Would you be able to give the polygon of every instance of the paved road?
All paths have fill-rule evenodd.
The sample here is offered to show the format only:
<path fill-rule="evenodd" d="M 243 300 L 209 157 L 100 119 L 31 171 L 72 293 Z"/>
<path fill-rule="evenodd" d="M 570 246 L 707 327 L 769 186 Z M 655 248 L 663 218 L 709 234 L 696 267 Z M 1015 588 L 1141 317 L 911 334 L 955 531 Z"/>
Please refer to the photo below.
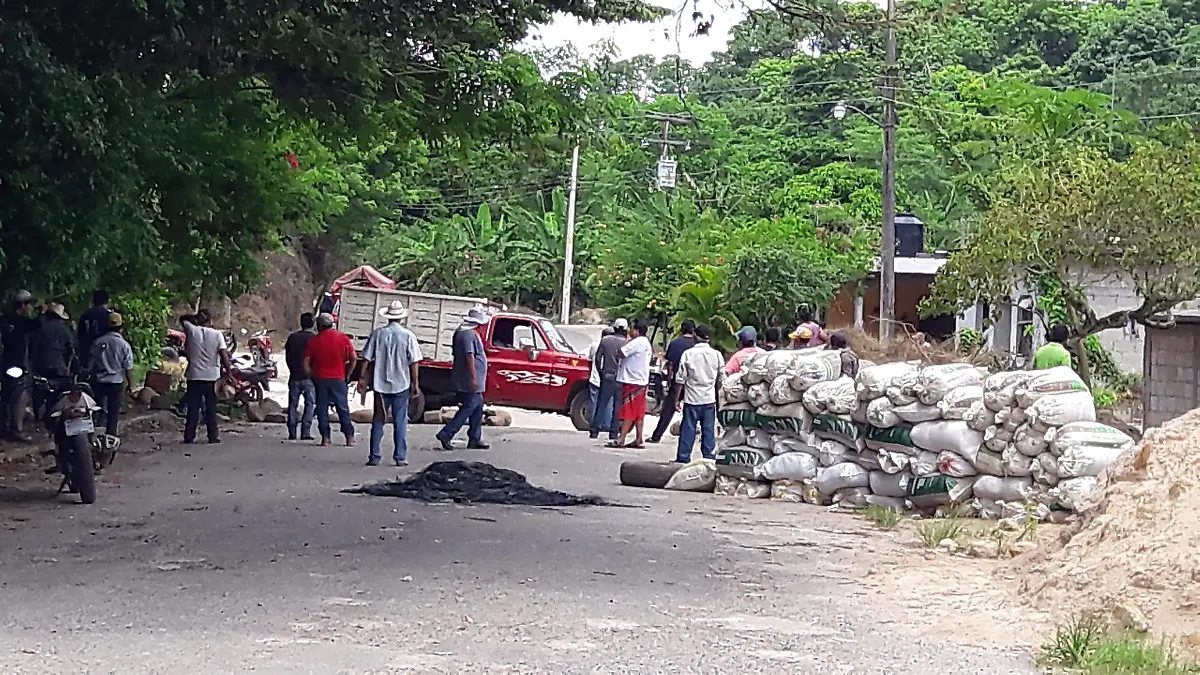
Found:
<path fill-rule="evenodd" d="M 449 457 L 481 459 L 524 472 L 538 485 L 579 492 L 596 492 L 641 508 L 534 509 L 521 507 L 436 505 L 338 493 L 345 486 L 396 475 L 396 470 L 361 466 L 365 450 L 289 444 L 278 427 L 243 426 L 218 446 L 174 446 L 174 430 L 156 453 L 122 458 L 123 466 L 101 486 L 100 503 L 88 508 L 32 490 L 0 487 L 0 657 L 6 673 L 649 673 L 1010 673 L 1037 673 L 1020 652 L 959 646 L 954 635 L 928 634 L 898 622 L 884 600 L 858 586 L 854 558 L 870 541 L 851 519 L 803 506 L 627 489 L 614 484 L 621 455 L 600 449 L 574 434 L 510 429 L 493 433 L 494 449 L 485 453 L 413 451 L 414 466 Z M 414 445 L 430 448 L 432 427 L 413 427 Z"/>

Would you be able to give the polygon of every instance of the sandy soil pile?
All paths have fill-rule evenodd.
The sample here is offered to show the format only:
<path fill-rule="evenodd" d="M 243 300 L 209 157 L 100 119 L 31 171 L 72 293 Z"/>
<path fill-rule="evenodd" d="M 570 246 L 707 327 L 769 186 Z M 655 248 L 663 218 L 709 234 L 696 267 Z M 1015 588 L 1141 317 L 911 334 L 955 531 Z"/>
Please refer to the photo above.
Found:
<path fill-rule="evenodd" d="M 1160 428 L 1148 430 L 1142 442 L 1113 468 L 1104 499 L 1092 518 L 1085 517 L 1079 530 L 1058 549 L 1049 551 L 1039 560 L 1027 562 L 1020 594 L 1024 601 L 1064 617 L 1087 611 L 1109 612 L 1125 622 L 1139 623 L 1144 616 L 1155 631 L 1178 636 L 1200 632 L 1200 430 L 1200 410 L 1194 410 Z"/>

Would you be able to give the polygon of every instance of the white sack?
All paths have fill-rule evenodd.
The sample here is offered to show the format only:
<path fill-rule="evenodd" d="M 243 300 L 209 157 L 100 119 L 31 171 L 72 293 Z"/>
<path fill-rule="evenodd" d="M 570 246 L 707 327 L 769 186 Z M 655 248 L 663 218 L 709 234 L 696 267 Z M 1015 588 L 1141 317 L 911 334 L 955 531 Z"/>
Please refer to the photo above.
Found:
<path fill-rule="evenodd" d="M 841 376 L 842 367 L 840 350 L 815 350 L 809 354 L 799 350 L 795 353 L 804 354 L 804 358 L 793 363 L 791 386 L 798 391 L 806 391 L 817 383 L 836 379 Z"/>
<path fill-rule="evenodd" d="M 938 453 L 929 451 L 922 450 L 917 455 L 910 458 L 910 469 L 914 475 L 923 476 L 937 473 L 938 461 Z"/>
<path fill-rule="evenodd" d="M 915 402 L 901 406 L 893 406 L 893 412 L 903 421 L 913 424 L 941 419 L 942 416 L 940 410 L 936 406 L 928 405 L 919 402 Z"/>
<path fill-rule="evenodd" d="M 896 406 L 907 405 L 919 401 L 915 396 L 901 388 L 893 386 L 888 388 L 884 395 Z"/>
<path fill-rule="evenodd" d="M 976 453 L 983 442 L 984 434 L 969 428 L 966 422 L 959 420 L 948 420 L 921 423 L 914 426 L 911 435 L 914 444 L 921 449 L 932 451 L 949 451 L 965 456 L 972 456 Z"/>
<path fill-rule="evenodd" d="M 1097 477 L 1116 462 L 1133 444 L 1125 447 L 1115 446 L 1093 446 L 1075 445 L 1068 448 L 1058 456 L 1058 474 L 1060 478 Z"/>
<path fill-rule="evenodd" d="M 701 459 L 689 463 L 680 467 L 665 485 L 665 489 L 671 490 L 695 492 L 714 492 L 717 475 L 715 460 Z"/>
<path fill-rule="evenodd" d="M 1056 429 L 1048 430 L 1045 434 L 1045 439 L 1048 443 L 1051 451 L 1057 454 L 1061 454 L 1074 447 L 1116 448 L 1122 450 L 1131 448 L 1134 443 L 1133 439 L 1114 427 L 1094 422 L 1073 422 Z"/>
<path fill-rule="evenodd" d="M 889 428 L 900 424 L 901 420 L 897 414 L 893 411 L 894 406 L 888 398 L 884 397 L 880 397 L 872 400 L 867 404 L 866 417 L 867 423 L 878 428 Z"/>
<path fill-rule="evenodd" d="M 982 407 L 983 385 L 973 385 L 959 387 L 948 392 L 936 405 L 943 419 L 967 420 L 973 406 L 978 405 Z"/>
<path fill-rule="evenodd" d="M 855 457 L 857 453 L 853 451 L 844 444 L 837 441 L 829 440 L 823 440 L 820 445 L 818 459 L 821 466 L 826 467 L 849 461 Z"/>
<path fill-rule="evenodd" d="M 726 496 L 733 497 L 741 480 L 735 477 L 717 474 L 714 485 L 714 494 L 718 496 Z"/>
<path fill-rule="evenodd" d="M 752 479 L 754 474 L 754 468 L 764 463 L 773 456 L 769 450 L 756 448 L 748 446 L 738 446 L 740 447 L 721 448 L 717 450 L 716 461 L 718 474 L 731 477 Z"/>
<path fill-rule="evenodd" d="M 1098 479 L 1094 477 L 1087 476 L 1077 478 L 1061 480 L 1057 487 L 1051 488 L 1050 493 L 1056 498 L 1059 505 L 1072 511 L 1081 512 L 1090 509 L 1098 504 L 1103 495 Z"/>
<path fill-rule="evenodd" d="M 1032 479 L 1027 477 L 1011 477 L 979 476 L 973 484 L 973 492 L 977 498 L 995 501 L 1018 501 L 1024 499 L 1024 495 L 1033 485 Z"/>
<path fill-rule="evenodd" d="M 981 449 L 977 454 L 974 463 L 974 465 L 980 474 L 996 476 L 1004 476 L 1004 463 L 1002 454 L 985 449 Z"/>
<path fill-rule="evenodd" d="M 869 499 L 872 494 L 868 488 L 862 487 L 856 487 L 854 488 L 846 488 L 839 490 L 833 494 L 832 499 L 833 504 L 848 509 L 862 509 L 869 506 Z"/>
<path fill-rule="evenodd" d="M 766 353 L 764 361 L 767 380 L 773 383 L 785 375 L 790 378 L 797 363 L 809 355 L 803 350 L 774 350 Z"/>
<path fill-rule="evenodd" d="M 803 393 L 802 398 L 803 405 L 814 415 L 822 414 L 827 412 L 825 400 L 822 394 L 822 389 L 831 383 L 827 381 L 823 381 L 815 384 Z"/>
<path fill-rule="evenodd" d="M 803 394 L 793 389 L 790 383 L 790 377 L 786 375 L 781 375 L 770 382 L 768 389 L 768 395 L 770 402 L 776 405 L 784 405 L 801 400 Z"/>
<path fill-rule="evenodd" d="M 946 451 L 941 451 L 938 456 L 938 473 L 959 478 L 964 478 L 974 476 L 978 473 L 974 466 L 968 461 L 961 456 L 955 453 Z"/>
<path fill-rule="evenodd" d="M 1033 475 L 1033 466 L 1036 462 L 1035 458 L 1021 453 L 1014 447 L 1009 446 L 1002 454 L 1005 476 L 1028 477 Z"/>
<path fill-rule="evenodd" d="M 1031 427 L 1036 430 L 1044 431 L 1052 427 L 1062 426 L 1074 422 L 1094 422 L 1096 418 L 1095 404 L 1092 394 L 1086 390 L 1077 392 L 1043 396 L 1026 409 Z"/>
<path fill-rule="evenodd" d="M 780 455 L 797 452 L 805 453 L 816 457 L 819 453 L 819 440 L 809 436 L 808 439 L 782 435 L 776 435 L 771 450 L 774 455 Z"/>
<path fill-rule="evenodd" d="M 912 391 L 923 404 L 932 405 L 943 399 L 952 390 L 959 387 L 981 385 L 987 371 L 970 364 L 960 363 L 933 366 L 926 367 L 920 371 L 918 382 L 912 386 Z"/>
<path fill-rule="evenodd" d="M 806 431 L 810 429 L 812 416 L 800 401 L 784 405 L 767 404 L 759 407 L 755 411 L 760 415 L 776 418 L 786 418 L 797 419 L 801 421 L 801 428 Z"/>
<path fill-rule="evenodd" d="M 739 371 L 742 375 L 742 382 L 744 386 L 749 386 L 765 382 L 767 381 L 766 359 L 769 353 L 764 351 L 758 351 L 750 354 L 743 360 Z"/>
<path fill-rule="evenodd" d="M 884 396 L 888 387 L 893 385 L 896 379 L 919 371 L 920 361 L 907 361 L 905 362 L 893 362 L 870 367 L 861 367 L 856 378 L 856 390 L 860 399 L 865 400 L 877 399 Z"/>
<path fill-rule="evenodd" d="M 816 476 L 818 465 L 816 458 L 806 453 L 798 452 L 790 452 L 785 454 L 777 455 L 755 469 L 755 474 L 757 478 L 769 480 L 785 480 L 799 481 L 811 479 Z"/>
<path fill-rule="evenodd" d="M 891 474 L 880 471 L 872 471 L 869 475 L 869 483 L 870 491 L 874 494 L 897 498 L 907 497 L 909 487 L 913 479 L 912 474 L 906 472 Z"/>
<path fill-rule="evenodd" d="M 1068 366 L 1059 366 L 1041 371 L 1035 371 L 1025 385 L 1017 389 L 1017 400 L 1021 408 L 1028 408 L 1039 399 L 1045 396 L 1089 391 L 1077 373 Z"/>
<path fill-rule="evenodd" d="M 1060 478 L 1058 474 L 1058 458 L 1050 452 L 1045 452 L 1037 456 L 1032 466 L 1033 478 L 1039 483 L 1049 486 L 1053 486 L 1058 484 Z"/>
<path fill-rule="evenodd" d="M 975 401 L 963 415 L 963 420 L 967 422 L 969 427 L 977 431 L 982 432 L 993 423 L 994 417 L 994 413 L 986 407 L 982 401 Z"/>
<path fill-rule="evenodd" d="M 788 502 L 801 503 L 805 501 L 804 496 L 804 484 L 798 481 L 782 480 L 772 481 L 770 499 Z"/>
<path fill-rule="evenodd" d="M 771 450 L 775 440 L 772 434 L 762 430 L 754 429 L 747 432 L 745 445 L 754 448 L 764 450 Z"/>
<path fill-rule="evenodd" d="M 1016 401 L 1016 390 L 1024 386 L 1030 377 L 1030 371 L 1006 371 L 994 374 L 985 379 L 983 401 L 988 408 L 994 411 L 998 411 L 1005 407 L 1012 406 Z"/>
<path fill-rule="evenodd" d="M 1023 424 L 1018 428 L 1014 434 L 1012 445 L 1020 452 L 1026 455 L 1035 457 L 1045 452 L 1048 446 L 1044 433 L 1030 428 L 1027 424 Z"/>
<path fill-rule="evenodd" d="M 771 484 L 749 480 L 742 480 L 736 488 L 734 496 L 752 499 L 764 499 L 769 497 L 771 493 Z"/>
<path fill-rule="evenodd" d="M 746 402 L 748 399 L 747 386 L 742 383 L 742 373 L 738 372 L 726 377 L 722 382 L 721 391 L 722 399 L 727 403 L 731 403 Z"/>
<path fill-rule="evenodd" d="M 877 459 L 878 469 L 889 474 L 897 474 L 906 470 L 911 464 L 913 457 L 900 452 L 882 450 L 878 451 L 869 450 L 859 454 L 861 455 L 867 452 L 873 453 Z M 867 467 L 874 469 L 875 467 Z"/>
<path fill-rule="evenodd" d="M 881 462 L 883 453 L 869 449 L 865 449 L 848 458 L 848 460 L 858 464 L 868 470 L 882 470 L 883 466 Z"/>
<path fill-rule="evenodd" d="M 856 412 L 859 406 L 859 400 L 854 389 L 854 379 L 847 377 L 842 377 L 832 382 L 821 391 L 827 411 L 836 414 L 852 414 Z"/>
<path fill-rule="evenodd" d="M 744 445 L 747 437 L 746 430 L 740 426 L 734 426 L 726 429 L 724 433 L 719 440 L 720 447 L 734 447 Z"/>
<path fill-rule="evenodd" d="M 867 487 L 869 483 L 869 472 L 858 465 L 850 462 L 842 463 L 819 469 L 813 484 L 821 494 L 831 496 L 840 489 L 859 487 Z"/>
<path fill-rule="evenodd" d="M 747 387 L 747 401 L 752 407 L 757 408 L 770 403 L 769 392 L 769 388 L 767 384 L 763 383 L 758 383 Z"/>

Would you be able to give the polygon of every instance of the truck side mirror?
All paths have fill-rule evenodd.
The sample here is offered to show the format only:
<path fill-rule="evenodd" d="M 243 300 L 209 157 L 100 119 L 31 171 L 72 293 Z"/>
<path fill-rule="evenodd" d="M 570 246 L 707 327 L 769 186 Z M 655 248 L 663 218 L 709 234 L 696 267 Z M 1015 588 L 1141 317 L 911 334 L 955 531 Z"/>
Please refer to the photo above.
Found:
<path fill-rule="evenodd" d="M 518 342 L 518 347 L 527 354 L 530 361 L 536 361 L 539 354 L 538 350 L 536 350 L 534 342 L 532 338 L 521 338 Z"/>

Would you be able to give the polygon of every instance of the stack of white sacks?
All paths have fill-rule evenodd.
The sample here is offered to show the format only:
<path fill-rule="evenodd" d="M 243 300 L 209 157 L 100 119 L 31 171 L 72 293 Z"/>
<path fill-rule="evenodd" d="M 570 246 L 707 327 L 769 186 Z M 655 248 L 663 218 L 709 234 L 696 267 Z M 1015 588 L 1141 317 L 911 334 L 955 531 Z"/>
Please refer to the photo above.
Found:
<path fill-rule="evenodd" d="M 718 451 L 716 493 L 858 507 L 878 505 L 896 509 L 932 510 L 945 505 L 968 505 L 980 517 L 997 518 L 1021 512 L 1052 520 L 1090 505 L 1098 492 L 1098 476 L 1134 443 L 1115 428 L 1096 423 L 1092 395 L 1071 368 L 989 374 L 986 369 L 963 363 L 921 367 L 918 362 L 862 363 L 857 378 L 843 377 L 837 351 L 797 350 L 762 353 L 746 359 L 741 372 L 725 381 L 720 419 L 725 429 Z"/>

